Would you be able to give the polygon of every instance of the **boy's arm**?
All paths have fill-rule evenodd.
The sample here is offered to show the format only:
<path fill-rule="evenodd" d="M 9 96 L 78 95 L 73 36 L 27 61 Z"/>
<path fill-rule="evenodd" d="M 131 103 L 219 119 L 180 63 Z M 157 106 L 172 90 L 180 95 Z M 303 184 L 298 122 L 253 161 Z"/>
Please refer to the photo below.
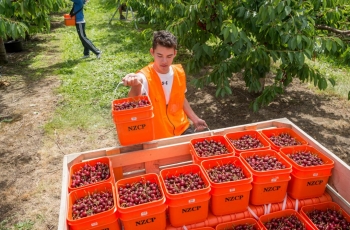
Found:
<path fill-rule="evenodd" d="M 201 131 L 208 127 L 205 121 L 198 117 L 192 109 L 189 103 L 186 98 L 185 98 L 183 107 L 184 111 L 188 117 L 193 123 L 194 127 L 196 130 L 197 131 Z"/>

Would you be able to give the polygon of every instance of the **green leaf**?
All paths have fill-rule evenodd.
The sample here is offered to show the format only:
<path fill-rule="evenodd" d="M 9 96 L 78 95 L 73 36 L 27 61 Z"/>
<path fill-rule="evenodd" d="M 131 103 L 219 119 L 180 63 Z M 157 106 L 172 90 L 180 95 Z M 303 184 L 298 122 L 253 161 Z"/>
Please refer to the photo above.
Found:
<path fill-rule="evenodd" d="M 215 96 L 218 97 L 221 93 L 222 88 L 220 87 L 218 87 L 216 91 Z"/>
<path fill-rule="evenodd" d="M 318 88 L 322 90 L 326 89 L 327 87 L 327 82 L 325 78 L 323 77 L 321 78 L 320 79 L 318 83 Z"/>
<path fill-rule="evenodd" d="M 327 80 L 329 80 L 333 87 L 334 87 L 336 83 L 334 78 L 330 78 Z"/>
<path fill-rule="evenodd" d="M 329 40 L 327 40 L 326 43 L 326 47 L 329 52 L 332 50 L 332 42 Z"/>
<path fill-rule="evenodd" d="M 285 9 L 285 14 L 288 15 L 291 13 L 291 7 L 290 6 L 286 6 Z"/>
<path fill-rule="evenodd" d="M 293 63 L 293 53 L 292 52 L 288 52 L 288 57 L 290 61 L 290 63 Z"/>
<path fill-rule="evenodd" d="M 277 12 L 280 13 L 281 13 L 284 7 L 284 2 L 282 1 L 280 1 L 277 7 Z"/>

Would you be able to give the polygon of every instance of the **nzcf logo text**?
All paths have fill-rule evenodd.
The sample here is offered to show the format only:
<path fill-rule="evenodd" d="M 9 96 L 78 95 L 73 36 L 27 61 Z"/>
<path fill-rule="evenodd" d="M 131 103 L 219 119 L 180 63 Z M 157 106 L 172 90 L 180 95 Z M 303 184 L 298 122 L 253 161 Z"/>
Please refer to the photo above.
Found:
<path fill-rule="evenodd" d="M 132 131 L 141 130 L 145 128 L 146 126 L 146 124 L 139 124 L 141 125 L 129 126 L 128 127 L 128 131 Z"/>

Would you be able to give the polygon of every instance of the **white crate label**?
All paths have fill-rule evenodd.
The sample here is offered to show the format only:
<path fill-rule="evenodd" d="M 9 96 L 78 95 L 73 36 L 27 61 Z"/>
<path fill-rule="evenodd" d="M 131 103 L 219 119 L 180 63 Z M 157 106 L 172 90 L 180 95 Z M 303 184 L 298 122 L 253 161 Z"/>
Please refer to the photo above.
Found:
<path fill-rule="evenodd" d="M 271 182 L 275 182 L 280 178 L 278 177 L 274 177 L 276 178 L 272 178 L 271 181 Z"/>
<path fill-rule="evenodd" d="M 235 192 L 236 191 L 235 188 L 231 188 L 230 190 L 229 188 L 229 192 Z"/>
<path fill-rule="evenodd" d="M 318 176 L 318 173 L 314 173 L 313 176 L 316 176 L 314 177 Z"/>
<path fill-rule="evenodd" d="M 91 224 L 92 228 L 93 227 L 98 225 L 98 222 L 94 222 L 92 223 Z"/>
<path fill-rule="evenodd" d="M 149 213 L 146 211 L 142 212 L 141 211 L 141 216 L 145 216 Z"/>
<path fill-rule="evenodd" d="M 131 117 L 132 122 L 133 121 L 136 121 L 137 119 L 137 117 Z"/>
<path fill-rule="evenodd" d="M 188 203 L 194 203 L 195 201 L 194 197 L 193 199 L 188 200 Z"/>

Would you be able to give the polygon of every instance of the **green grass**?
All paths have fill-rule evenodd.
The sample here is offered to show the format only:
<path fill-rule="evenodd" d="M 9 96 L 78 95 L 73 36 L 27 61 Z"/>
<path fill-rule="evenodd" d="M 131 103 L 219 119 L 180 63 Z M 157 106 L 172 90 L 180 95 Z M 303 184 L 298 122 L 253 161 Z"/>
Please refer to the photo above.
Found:
<path fill-rule="evenodd" d="M 109 25 L 109 20 L 113 14 L 115 9 L 104 9 L 98 2 L 90 1 L 84 13 L 86 22 L 86 33 L 88 38 L 93 42 L 95 46 L 103 51 L 101 59 L 97 59 L 92 52 L 89 59 L 80 59 L 83 55 L 83 47 L 76 32 L 75 27 L 64 27 L 54 30 L 55 39 L 51 40 L 52 46 L 59 47 L 60 58 L 62 61 L 55 72 L 62 81 L 62 86 L 56 91 L 63 96 L 56 114 L 50 123 L 45 126 L 47 132 L 51 132 L 58 129 L 73 129 L 77 127 L 89 130 L 110 127 L 112 120 L 110 119 L 111 101 L 117 98 L 125 97 L 127 93 L 127 88 L 122 86 L 116 89 L 118 84 L 127 73 L 134 72 L 138 70 L 152 61 L 149 51 L 151 44 L 148 30 L 144 30 L 146 25 L 138 25 L 139 30 L 136 29 L 133 22 L 114 20 Z"/>
<path fill-rule="evenodd" d="M 328 58 L 324 56 L 320 57 L 314 61 L 309 61 L 309 65 L 310 64 L 319 70 L 321 74 L 325 76 L 327 78 L 332 78 L 336 81 L 336 85 L 333 87 L 329 82 L 327 89 L 324 91 L 320 91 L 316 89 L 318 92 L 333 95 L 337 95 L 344 98 L 348 98 L 348 93 L 350 90 L 350 66 L 340 62 L 333 58 Z"/>

